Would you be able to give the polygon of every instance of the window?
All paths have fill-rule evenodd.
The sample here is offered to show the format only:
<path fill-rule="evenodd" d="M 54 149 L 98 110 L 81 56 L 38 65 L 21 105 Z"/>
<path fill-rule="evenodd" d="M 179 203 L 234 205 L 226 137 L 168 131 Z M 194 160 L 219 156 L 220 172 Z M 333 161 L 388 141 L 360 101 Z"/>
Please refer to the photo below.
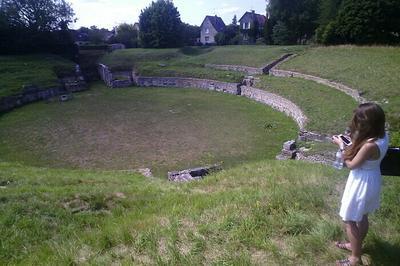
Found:
<path fill-rule="evenodd" d="M 208 44 L 209 40 L 209 36 L 206 36 L 205 38 L 205 42 L 207 42 Z"/>
<path fill-rule="evenodd" d="M 206 34 L 209 34 L 209 28 L 206 28 L 205 31 Z"/>

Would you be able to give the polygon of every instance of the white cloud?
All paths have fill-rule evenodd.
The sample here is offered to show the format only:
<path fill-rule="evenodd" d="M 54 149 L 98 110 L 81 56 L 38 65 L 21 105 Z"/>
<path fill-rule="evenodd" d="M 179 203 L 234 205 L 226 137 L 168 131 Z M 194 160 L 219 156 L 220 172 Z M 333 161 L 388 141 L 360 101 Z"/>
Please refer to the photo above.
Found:
<path fill-rule="evenodd" d="M 76 28 L 83 26 L 88 27 L 92 25 L 95 25 L 100 28 L 106 28 L 110 29 L 121 23 L 134 23 L 138 21 L 141 9 L 145 8 L 150 2 L 146 0 L 138 0 L 134 1 L 128 0 L 69 0 L 76 14 L 77 22 L 71 27 Z"/>
<path fill-rule="evenodd" d="M 222 15 L 233 13 L 238 11 L 241 9 L 238 7 L 234 6 L 222 5 L 224 6 L 220 9 L 218 9 L 219 13 Z"/>

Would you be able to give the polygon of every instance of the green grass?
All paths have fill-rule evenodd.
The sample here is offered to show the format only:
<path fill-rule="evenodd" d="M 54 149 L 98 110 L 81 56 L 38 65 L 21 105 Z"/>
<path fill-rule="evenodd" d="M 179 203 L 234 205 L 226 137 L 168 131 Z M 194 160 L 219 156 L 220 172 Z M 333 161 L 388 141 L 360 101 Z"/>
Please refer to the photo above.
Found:
<path fill-rule="evenodd" d="M 48 54 L 43 54 L 41 55 L 13 56 L 0 56 L 0 97 L 8 96 L 21 93 L 24 85 L 35 85 L 39 87 L 46 87 L 55 86 L 59 84 L 57 76 L 57 72 L 74 72 L 74 63 L 72 62 L 57 56 Z"/>
<path fill-rule="evenodd" d="M 30 165 L 53 167 L 63 167 L 105 169 L 132 169 L 149 167 L 159 175 L 165 176 L 167 171 L 183 169 L 222 162 L 227 167 L 249 161 L 273 158 L 278 154 L 284 141 L 295 138 L 297 130 L 296 125 L 290 118 L 268 107 L 244 98 L 231 95 L 193 89 L 153 88 L 130 88 L 113 90 L 99 84 L 94 84 L 89 91 L 74 95 L 74 100 L 63 103 L 56 102 L 31 104 L 0 117 L 0 158 L 7 161 L 16 161 Z"/>
<path fill-rule="evenodd" d="M 305 52 L 281 65 L 280 68 L 284 69 L 291 70 L 318 76 L 332 80 L 341 82 L 363 92 L 363 96 L 369 100 L 379 102 L 385 110 L 391 124 L 396 130 L 400 131 L 400 47 L 389 47 L 373 46 L 369 47 L 355 46 L 332 46 L 328 47 L 317 47 L 309 49 Z"/>
<path fill-rule="evenodd" d="M 300 52 L 306 48 L 305 46 L 225 46 L 223 47 L 187 47 L 179 49 L 129 49 L 116 51 L 103 57 L 100 61 L 114 69 L 129 69 L 133 67 L 142 75 L 149 76 L 180 76 L 187 77 L 206 78 L 224 81 L 239 82 L 244 78 L 242 73 L 204 68 L 204 64 L 216 64 L 243 65 L 257 67 L 261 67 L 286 53 Z"/>
<path fill-rule="evenodd" d="M 34 168 L 8 163 L 0 163 L 0 180 L 3 186 L 0 198 L 0 246 L 0 264 L 45 265 L 87 264 L 91 265 L 128 264 L 171 264 L 192 265 L 196 264 L 277 265 L 328 265 L 348 254 L 333 247 L 333 241 L 343 239 L 340 220 L 337 214 L 341 192 L 345 181 L 346 171 L 336 171 L 330 167 L 294 161 L 267 161 L 247 164 L 210 176 L 202 181 L 185 184 L 172 184 L 159 179 L 147 179 L 134 174 L 115 171 L 92 171 Z M 400 206 L 397 192 L 400 188 L 399 178 L 384 177 L 382 207 L 378 213 L 370 217 L 371 227 L 364 249 L 374 265 L 395 265 L 399 263 L 398 255 L 400 244 L 399 230 Z M 67 206 L 71 202 L 84 207 L 81 211 L 73 211 Z"/>
<path fill-rule="evenodd" d="M 266 76 L 262 76 L 256 86 L 280 95 L 290 100 L 300 107 L 300 108 L 309 119 L 306 128 L 308 130 L 321 133 L 336 134 L 344 131 L 348 125 L 352 115 L 352 112 L 358 104 L 349 96 L 332 88 L 310 81 L 297 78 L 281 78 Z"/>

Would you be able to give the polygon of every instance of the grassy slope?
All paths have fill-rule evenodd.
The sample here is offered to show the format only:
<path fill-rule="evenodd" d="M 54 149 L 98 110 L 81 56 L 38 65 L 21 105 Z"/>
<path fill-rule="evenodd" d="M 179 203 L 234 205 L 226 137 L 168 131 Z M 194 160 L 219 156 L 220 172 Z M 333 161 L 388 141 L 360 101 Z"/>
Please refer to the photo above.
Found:
<path fill-rule="evenodd" d="M 296 78 L 279 78 L 267 76 L 263 76 L 257 86 L 257 87 L 264 88 L 269 91 L 280 95 L 290 100 L 300 107 L 309 119 L 306 129 L 317 132 L 333 134 L 344 131 L 351 117 L 352 112 L 357 105 L 356 101 L 349 96 L 343 93 L 323 85 L 318 84 L 314 82 Z"/>
<path fill-rule="evenodd" d="M 326 78 L 332 80 L 339 81 L 363 92 L 366 99 L 380 102 L 388 115 L 391 123 L 398 131 L 400 128 L 400 47 L 370 47 L 348 46 L 333 46 L 331 47 L 318 47 L 310 49 L 293 59 L 286 62 L 280 66 L 283 69 L 298 71 Z"/>
<path fill-rule="evenodd" d="M 2 146 L 0 158 L 7 161 L 18 161 L 33 165 L 61 167 L 75 167 L 105 169 L 126 169 L 149 167 L 158 174 L 165 175 L 167 171 L 222 162 L 226 167 L 246 161 L 273 158 L 280 150 L 283 142 L 296 136 L 297 127 L 290 118 L 268 107 L 241 97 L 219 93 L 192 89 L 152 88 L 131 88 L 115 90 L 106 89 L 104 85 L 95 84 L 89 91 L 75 95 L 74 100 L 62 104 L 58 102 L 33 104 L 4 115 L 0 118 L 0 142 Z M 271 124 L 273 128 L 266 128 L 266 124 Z"/>
<path fill-rule="evenodd" d="M 97 265 L 117 263 L 130 264 L 218 264 L 325 265 L 348 255 L 333 247 L 332 242 L 343 238 L 337 211 L 346 175 L 345 171 L 339 172 L 324 166 L 292 161 L 266 161 L 258 163 L 245 164 L 233 169 L 209 176 L 203 181 L 186 184 L 173 184 L 157 179 L 149 180 L 131 173 L 115 172 L 56 170 L 26 167 L 14 164 L 0 163 L 0 180 L 3 186 L 8 181 L 12 181 L 1 190 L 0 207 L 0 264 L 10 263 L 59 265 L 88 263 Z M 371 227 L 364 249 L 374 264 L 381 265 L 395 265 L 399 263 L 398 251 L 400 247 L 399 227 L 400 207 L 397 192 L 400 188 L 400 179 L 385 177 L 384 182 L 382 207 L 376 215 L 371 216 Z M 88 207 L 85 211 L 73 213 L 64 205 L 72 201 Z"/>
<path fill-rule="evenodd" d="M 289 52 L 298 52 L 304 50 L 305 46 L 281 46 L 277 47 L 261 46 L 226 46 L 224 47 L 210 47 L 206 48 L 192 47 L 188 47 L 180 49 L 130 49 L 117 51 L 105 56 L 101 61 L 113 68 L 136 68 L 141 75 L 154 76 L 178 76 L 215 79 L 218 80 L 234 82 L 240 82 L 243 77 L 242 73 L 204 68 L 204 64 L 221 64 L 242 65 L 260 67 L 278 58 L 282 55 Z"/>
<path fill-rule="evenodd" d="M 44 54 L 42 55 L 14 56 L 0 56 L 0 97 L 21 93 L 23 85 L 35 85 L 41 87 L 46 87 L 58 85 L 58 80 L 55 72 L 55 68 L 59 71 L 63 71 L 67 70 L 72 71 L 74 70 L 74 66 L 73 62 L 67 60 L 57 56 Z"/>

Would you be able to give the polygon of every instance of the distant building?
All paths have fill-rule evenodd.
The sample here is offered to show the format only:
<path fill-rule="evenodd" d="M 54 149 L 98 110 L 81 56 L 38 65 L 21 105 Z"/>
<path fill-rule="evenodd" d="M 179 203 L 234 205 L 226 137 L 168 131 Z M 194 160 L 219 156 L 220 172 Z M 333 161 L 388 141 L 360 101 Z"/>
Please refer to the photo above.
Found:
<path fill-rule="evenodd" d="M 254 9 L 250 12 L 246 12 L 239 20 L 240 26 L 240 31 L 244 42 L 251 42 L 256 40 L 251 40 L 251 36 L 249 36 L 250 30 L 254 29 L 254 27 L 257 27 L 257 36 L 255 36 L 256 39 L 262 37 L 262 34 L 266 20 L 266 16 L 259 14 L 255 13 Z"/>
<path fill-rule="evenodd" d="M 210 44 L 215 44 L 215 37 L 218 33 L 223 32 L 225 28 L 225 24 L 221 18 L 217 16 L 206 16 L 202 23 L 200 27 L 201 28 L 200 37 L 200 41 L 203 45 Z"/>
<path fill-rule="evenodd" d="M 133 27 L 134 27 L 135 30 L 140 31 L 140 27 L 138 22 L 134 23 Z"/>

